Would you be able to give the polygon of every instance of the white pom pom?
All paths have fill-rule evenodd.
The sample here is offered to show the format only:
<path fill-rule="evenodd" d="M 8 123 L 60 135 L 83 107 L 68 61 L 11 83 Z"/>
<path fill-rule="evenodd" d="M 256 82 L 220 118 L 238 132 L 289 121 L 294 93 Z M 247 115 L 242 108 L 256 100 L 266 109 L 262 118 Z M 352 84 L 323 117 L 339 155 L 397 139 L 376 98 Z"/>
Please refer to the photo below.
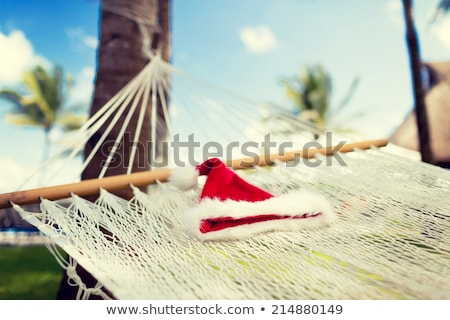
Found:
<path fill-rule="evenodd" d="M 176 168 L 172 169 L 171 174 L 169 178 L 170 183 L 175 186 L 181 190 L 188 190 L 196 188 L 198 184 L 198 180 L 199 174 L 198 170 L 194 167 L 189 167 L 187 168 Z"/>

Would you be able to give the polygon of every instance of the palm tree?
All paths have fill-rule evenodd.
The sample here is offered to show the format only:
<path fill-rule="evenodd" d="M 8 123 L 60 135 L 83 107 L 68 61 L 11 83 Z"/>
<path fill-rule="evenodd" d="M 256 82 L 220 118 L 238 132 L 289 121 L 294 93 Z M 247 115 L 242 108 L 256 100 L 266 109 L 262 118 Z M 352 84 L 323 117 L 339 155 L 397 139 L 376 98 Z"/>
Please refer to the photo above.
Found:
<path fill-rule="evenodd" d="M 149 62 L 149 56 L 145 55 L 142 49 L 159 51 L 165 61 L 169 61 L 170 55 L 170 0 L 102 0 L 102 7 L 100 21 L 100 44 L 98 50 L 98 67 L 92 105 L 90 111 L 92 117 L 107 101 L 128 83 Z M 107 156 L 99 150 L 94 156 L 87 166 L 82 174 L 82 179 L 97 178 Z M 77 288 L 68 283 L 67 275 L 65 272 L 56 298 L 61 299 L 76 299 Z M 132 172 L 141 171 L 150 169 L 149 160 L 149 149 L 144 152 L 140 152 L 134 160 Z M 150 108 L 147 110 L 139 141 L 146 148 L 151 139 L 150 116 Z M 94 287 L 97 281 L 88 271 L 78 265 L 77 273 L 88 287 Z M 122 141 L 123 145 L 117 150 L 124 164 L 129 162 L 132 141 Z M 157 135 L 161 139 L 165 136 L 167 129 L 162 109 L 159 105 L 157 111 L 159 125 Z M 98 135 L 102 135 L 106 127 L 101 127 L 85 146 L 85 157 L 89 156 L 97 141 Z M 106 170 L 106 176 L 125 174 L 127 169 L 122 165 Z M 138 116 L 137 110 L 132 118 L 127 134 L 133 138 L 137 126 Z M 110 132 L 107 140 L 114 141 L 121 129 L 120 125 Z M 125 189 L 115 193 L 126 199 L 132 197 L 131 189 Z M 90 299 L 101 299 L 101 296 L 91 295 Z"/>
<path fill-rule="evenodd" d="M 406 28 L 406 40 L 408 49 L 411 73 L 413 85 L 414 101 L 419 142 L 419 148 L 421 155 L 422 162 L 432 163 L 434 162 L 431 148 L 429 128 L 428 117 L 425 102 L 425 96 L 421 72 L 422 68 L 422 64 L 420 55 L 419 42 L 414 22 L 412 11 L 413 4 L 411 0 L 403 0 L 404 16 Z"/>
<path fill-rule="evenodd" d="M 292 103 L 296 107 L 296 111 L 300 113 L 301 119 L 310 121 L 322 128 L 325 124 L 325 116 L 328 109 L 330 97 L 331 97 L 331 78 L 321 65 L 311 65 L 303 68 L 299 76 L 299 77 L 281 79 L 281 83 L 285 88 L 285 92 L 286 96 Z"/>
<path fill-rule="evenodd" d="M 331 105 L 332 81 L 330 75 L 322 66 L 317 64 L 305 66 L 301 71 L 299 76 L 289 78 L 285 77 L 280 80 L 285 89 L 285 94 L 295 108 L 294 113 L 299 115 L 299 120 L 310 122 L 315 126 L 322 130 L 327 128 L 332 118 L 342 111 L 349 102 L 359 82 L 359 77 L 355 77 L 349 89 L 344 98 L 338 106 L 332 110 Z M 315 134 L 314 136 L 316 140 L 319 136 Z"/>
<path fill-rule="evenodd" d="M 149 57 L 144 54 L 142 49 L 151 50 L 159 50 L 164 60 L 169 61 L 170 51 L 169 40 L 170 0 L 102 0 L 100 35 L 100 43 L 98 51 L 98 68 L 92 105 L 90 115 L 95 114 L 108 100 L 131 80 L 149 62 Z M 102 165 L 108 157 L 99 149 L 82 174 L 82 179 L 88 179 L 98 177 Z M 151 140 L 150 115 L 150 108 L 148 106 L 139 141 L 146 148 Z M 137 154 L 133 164 L 133 172 L 149 170 L 149 150 Z M 128 164 L 132 141 L 123 141 L 119 151 L 121 161 Z M 158 123 L 163 124 L 158 126 L 158 136 L 161 138 L 165 136 L 167 128 L 164 121 L 162 108 L 158 107 Z M 126 166 L 118 166 L 107 169 L 105 176 L 122 174 L 126 173 Z M 125 134 L 133 138 L 137 125 L 138 111 L 132 118 L 129 129 Z M 90 154 L 97 140 L 97 134 L 87 144 L 85 148 L 85 158 Z M 114 141 L 120 130 L 120 126 L 111 131 L 106 141 Z M 133 195 L 131 190 L 127 189 L 116 192 L 122 198 L 129 198 Z M 105 129 L 106 125 L 97 132 L 100 136 Z M 141 17 L 146 17 L 143 21 Z"/>
<path fill-rule="evenodd" d="M 28 92 L 23 93 L 16 90 L 8 89 L 4 89 L 0 90 L 0 97 L 8 100 L 13 103 L 13 108 L 6 116 L 6 121 L 15 125 L 41 127 L 44 131 L 44 137 L 45 141 L 44 145 L 43 158 L 44 161 L 48 158 L 50 145 L 50 141 L 49 136 L 52 129 L 57 126 L 64 130 L 72 130 L 77 129 L 83 124 L 87 117 L 83 114 L 77 112 L 78 107 L 66 108 L 64 99 L 65 95 L 63 90 L 72 88 L 73 82 L 71 78 L 64 79 L 62 75 L 62 69 L 56 66 L 51 74 L 41 66 L 37 66 L 25 73 L 23 79 L 23 83 Z"/>

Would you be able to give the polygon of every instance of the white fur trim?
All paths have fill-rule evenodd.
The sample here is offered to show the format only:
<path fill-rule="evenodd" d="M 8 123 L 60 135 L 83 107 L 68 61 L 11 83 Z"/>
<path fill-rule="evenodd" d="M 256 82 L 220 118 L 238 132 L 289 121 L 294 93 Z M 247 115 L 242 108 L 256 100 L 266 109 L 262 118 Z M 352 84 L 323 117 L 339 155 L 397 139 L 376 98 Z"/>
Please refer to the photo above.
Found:
<path fill-rule="evenodd" d="M 189 210 L 185 213 L 185 224 L 187 232 L 201 240 L 226 240 L 246 238 L 254 234 L 271 231 L 293 231 L 297 230 L 317 228 L 329 225 L 335 221 L 336 216 L 329 202 L 322 195 L 308 191 L 303 190 L 301 191 L 296 191 L 257 202 L 236 201 L 230 200 L 222 201 L 215 199 L 205 199 L 196 207 Z M 251 216 L 265 215 L 274 214 L 284 216 L 296 216 L 309 213 L 313 214 L 318 212 L 322 212 L 318 216 L 301 219 L 284 219 L 259 222 L 232 227 L 206 233 L 202 233 L 200 230 L 201 221 L 207 218 L 229 217 L 240 218 Z"/>
<path fill-rule="evenodd" d="M 171 174 L 169 178 L 170 183 L 178 188 L 183 191 L 193 189 L 197 187 L 199 174 L 198 170 L 194 167 L 188 167 L 186 168 L 175 168 L 171 170 Z"/>

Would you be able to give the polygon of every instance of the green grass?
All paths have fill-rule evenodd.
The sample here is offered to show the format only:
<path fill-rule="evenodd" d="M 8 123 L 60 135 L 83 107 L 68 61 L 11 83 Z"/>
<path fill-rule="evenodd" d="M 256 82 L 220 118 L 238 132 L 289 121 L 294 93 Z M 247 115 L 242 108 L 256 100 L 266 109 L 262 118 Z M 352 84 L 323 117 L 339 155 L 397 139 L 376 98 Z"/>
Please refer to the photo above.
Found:
<path fill-rule="evenodd" d="M 52 300 L 56 298 L 56 294 L 63 274 L 63 270 L 54 257 L 45 246 L 27 246 L 23 247 L 0 247 L 0 300 Z"/>

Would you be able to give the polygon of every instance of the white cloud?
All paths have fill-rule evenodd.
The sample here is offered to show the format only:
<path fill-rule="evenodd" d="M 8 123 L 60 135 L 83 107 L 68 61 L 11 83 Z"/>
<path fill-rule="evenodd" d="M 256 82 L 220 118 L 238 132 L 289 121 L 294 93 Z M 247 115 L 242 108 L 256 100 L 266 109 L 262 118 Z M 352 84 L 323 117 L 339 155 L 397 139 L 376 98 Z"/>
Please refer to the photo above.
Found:
<path fill-rule="evenodd" d="M 449 33 L 450 27 L 450 19 L 441 19 L 440 21 L 433 25 L 432 30 L 433 35 L 435 36 L 442 45 L 450 51 L 450 31 Z"/>
<path fill-rule="evenodd" d="M 16 190 L 25 180 L 27 178 L 31 175 L 32 169 L 22 166 L 9 157 L 0 156 L 1 167 L 0 168 L 0 192 L 3 193 L 10 192 Z"/>
<path fill-rule="evenodd" d="M 81 45 L 82 47 L 86 47 L 90 49 L 96 49 L 98 45 L 98 40 L 96 37 L 88 35 L 84 33 L 83 29 L 78 27 L 79 28 L 68 28 L 66 29 L 66 33 L 69 38 L 70 39 L 76 42 L 75 45 L 77 46 Z"/>
<path fill-rule="evenodd" d="M 69 92 L 67 101 L 69 106 L 74 105 L 80 105 L 84 107 L 88 110 L 90 104 L 94 86 L 94 82 L 95 72 L 94 68 L 90 67 L 84 67 L 79 74 L 75 75 L 75 84 L 73 88 Z"/>
<path fill-rule="evenodd" d="M 389 12 L 396 13 L 401 12 L 402 8 L 402 5 L 401 0 L 389 0 L 386 5 L 386 10 Z"/>
<path fill-rule="evenodd" d="M 262 25 L 260 26 L 246 26 L 241 29 L 239 34 L 240 38 L 244 45 L 250 52 L 255 53 L 261 53 L 269 51 L 277 47 L 277 40 L 275 35 L 271 29 L 267 26 Z"/>
<path fill-rule="evenodd" d="M 403 6 L 401 0 L 389 0 L 386 4 L 385 8 L 389 18 L 395 25 L 399 27 L 403 27 L 404 25 L 404 21 L 403 14 L 402 9 L 403 11 Z"/>
<path fill-rule="evenodd" d="M 0 32 L 0 84 L 5 85 L 16 85 L 21 81 L 24 72 L 38 64 L 47 67 L 51 65 L 45 58 L 36 54 L 30 41 L 29 41 L 21 30 L 14 30 L 8 35 L 4 34 Z"/>
<path fill-rule="evenodd" d="M 0 163 L 2 164 L 0 167 L 0 193 L 15 192 L 13 191 L 21 190 L 32 189 L 44 186 L 65 184 L 79 181 L 81 166 L 81 158 L 76 158 L 66 163 L 66 158 L 62 157 L 56 158 L 52 158 L 52 161 L 45 168 L 39 167 L 40 165 L 23 164 L 11 157 L 0 155 Z"/>
<path fill-rule="evenodd" d="M 98 39 L 96 37 L 90 36 L 85 35 L 84 37 L 83 35 L 82 42 L 88 47 L 94 49 L 96 49 L 98 45 Z"/>

